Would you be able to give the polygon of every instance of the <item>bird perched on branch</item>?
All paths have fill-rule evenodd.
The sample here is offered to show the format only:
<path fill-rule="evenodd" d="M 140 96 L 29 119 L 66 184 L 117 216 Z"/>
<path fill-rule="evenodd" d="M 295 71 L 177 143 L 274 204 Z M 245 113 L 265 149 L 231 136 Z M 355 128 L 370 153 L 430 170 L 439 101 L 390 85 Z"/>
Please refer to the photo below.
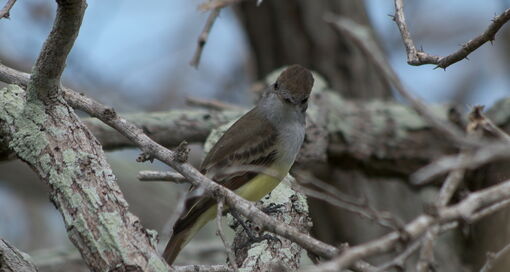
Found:
<path fill-rule="evenodd" d="M 228 129 L 208 153 L 201 166 L 201 170 L 207 177 L 233 191 L 244 198 L 251 201 L 257 201 L 274 189 L 287 174 L 293 164 L 303 142 L 305 133 L 305 115 L 308 105 L 308 100 L 314 81 L 312 74 L 304 67 L 297 65 L 292 65 L 281 73 L 275 83 L 270 86 L 254 108 L 244 115 Z M 173 234 L 164 251 L 163 257 L 171 265 L 181 250 L 204 225 L 215 217 L 217 207 L 215 199 L 209 196 L 188 198 L 183 212 L 173 227 Z"/>

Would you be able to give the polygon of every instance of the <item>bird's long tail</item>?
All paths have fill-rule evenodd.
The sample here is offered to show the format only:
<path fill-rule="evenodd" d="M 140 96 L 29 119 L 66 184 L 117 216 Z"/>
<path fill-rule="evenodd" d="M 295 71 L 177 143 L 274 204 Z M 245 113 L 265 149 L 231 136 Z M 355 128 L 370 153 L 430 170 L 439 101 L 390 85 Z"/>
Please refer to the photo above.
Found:
<path fill-rule="evenodd" d="M 169 265 L 172 265 L 178 255 L 187 242 L 190 238 L 191 232 L 190 234 L 190 230 L 183 230 L 183 231 L 176 233 L 173 234 L 166 247 L 162 256 Z"/>

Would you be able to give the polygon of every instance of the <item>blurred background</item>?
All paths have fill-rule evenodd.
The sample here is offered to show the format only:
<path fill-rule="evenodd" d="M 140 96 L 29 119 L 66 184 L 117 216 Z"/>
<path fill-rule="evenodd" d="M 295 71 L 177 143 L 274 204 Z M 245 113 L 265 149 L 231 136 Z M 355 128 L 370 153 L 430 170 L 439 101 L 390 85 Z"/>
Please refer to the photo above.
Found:
<path fill-rule="evenodd" d="M 189 63 L 208 14 L 196 9 L 202 1 L 124 1 L 120 0 L 100 1 L 90 0 L 81 31 L 69 58 L 64 75 L 64 84 L 117 109 L 121 113 L 162 111 L 188 107 L 185 102 L 187 97 L 219 100 L 247 107 L 253 103 L 249 90 L 254 83 L 270 72 L 286 64 L 301 63 L 319 72 L 347 99 L 393 99 L 392 92 L 353 46 L 321 20 L 326 11 L 346 16 L 372 27 L 391 64 L 407 87 L 428 102 L 455 104 L 466 110 L 473 104 L 492 105 L 496 100 L 510 95 L 510 37 L 508 27 L 504 27 L 497 35 L 493 45 L 484 45 L 466 59 L 443 70 L 429 65 L 417 67 L 409 66 L 398 30 L 389 15 L 394 13 L 393 0 L 325 0 L 317 1 L 265 0 L 259 8 L 254 1 L 245 1 L 236 6 L 223 9 L 211 32 L 198 69 L 191 67 Z M 0 235 L 25 252 L 31 253 L 71 247 L 60 216 L 48 199 L 47 189 L 27 166 L 18 161 L 0 162 Z M 416 45 L 432 55 L 447 55 L 458 49 L 460 45 L 482 32 L 493 17 L 510 6 L 510 1 L 442 0 L 406 1 L 406 17 Z M 133 212 L 140 217 L 144 226 L 158 231 L 163 240 L 167 237 L 169 213 L 185 186 L 153 183 L 141 183 L 135 178 L 140 169 L 168 169 L 159 163 L 147 164 L 135 163 L 138 150 L 122 150 L 108 153 L 109 160 Z M 17 2 L 11 12 L 11 20 L 0 19 L 0 61 L 9 66 L 29 72 L 51 27 L 56 8 L 54 1 L 26 0 Z M 402 203 L 414 203 L 407 210 L 399 212 L 406 221 L 421 211 L 420 197 L 424 192 L 415 192 L 393 178 L 370 189 L 379 196 L 402 191 L 400 204 L 377 202 L 389 210 L 400 210 Z M 358 241 L 346 229 L 343 235 L 324 234 L 321 238 L 333 241 L 344 240 Z M 193 163 L 200 163 L 201 151 L 198 145 L 193 147 Z M 206 231 L 201 238 L 213 238 Z"/>

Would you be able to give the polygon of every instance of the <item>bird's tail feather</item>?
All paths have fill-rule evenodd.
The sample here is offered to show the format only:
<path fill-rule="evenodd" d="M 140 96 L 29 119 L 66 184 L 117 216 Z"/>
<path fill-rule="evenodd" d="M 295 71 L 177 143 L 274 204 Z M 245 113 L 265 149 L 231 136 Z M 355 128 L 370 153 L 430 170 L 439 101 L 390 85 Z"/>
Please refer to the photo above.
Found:
<path fill-rule="evenodd" d="M 178 233 L 174 233 L 171 238 L 167 244 L 167 245 L 162 256 L 169 265 L 172 265 L 178 255 L 187 242 L 187 239 L 188 241 L 190 235 L 189 230 L 185 230 L 183 231 Z"/>

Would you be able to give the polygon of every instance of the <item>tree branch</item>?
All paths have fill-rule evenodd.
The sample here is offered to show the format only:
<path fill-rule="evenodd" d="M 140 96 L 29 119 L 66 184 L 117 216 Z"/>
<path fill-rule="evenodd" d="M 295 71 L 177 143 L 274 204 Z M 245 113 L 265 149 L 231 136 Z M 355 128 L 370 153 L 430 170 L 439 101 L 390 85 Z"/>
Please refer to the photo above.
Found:
<path fill-rule="evenodd" d="M 117 115 L 115 111 L 111 108 L 107 107 L 92 99 L 76 93 L 69 89 L 64 89 L 66 97 L 74 106 L 99 119 L 114 128 L 126 137 L 142 150 L 146 154 L 151 157 L 158 159 L 172 167 L 192 183 L 197 186 L 201 186 L 207 193 L 219 197 L 224 197 L 226 202 L 230 207 L 234 207 L 242 214 L 250 218 L 256 223 L 265 227 L 269 231 L 276 233 L 297 243 L 306 249 L 326 257 L 331 257 L 335 255 L 337 251 L 335 247 L 328 245 L 309 236 L 290 226 L 284 225 L 258 210 L 253 204 L 207 178 L 189 164 L 183 163 L 176 159 L 176 153 L 167 149 L 155 142 L 140 129 L 136 125 Z"/>
<path fill-rule="evenodd" d="M 493 18 L 492 22 L 484 32 L 461 46 L 461 48 L 455 52 L 445 57 L 430 55 L 425 52 L 417 50 L 409 32 L 404 15 L 404 7 L 403 0 L 395 0 L 395 16 L 393 17 L 399 29 L 406 49 L 408 64 L 416 66 L 426 64 L 433 64 L 437 65 L 436 68 L 442 68 L 444 69 L 453 64 L 463 59 L 467 59 L 467 56 L 484 44 L 489 41 L 494 41 L 496 33 L 499 31 L 502 26 L 510 20 L 510 9 L 505 10 L 503 13 Z"/>
<path fill-rule="evenodd" d="M 10 11 L 14 5 L 16 1 L 17 0 L 8 0 L 4 7 L 0 11 L 0 19 L 5 18 L 9 19 L 10 17 Z"/>
<path fill-rule="evenodd" d="M 14 73 L 19 79 L 20 83 L 27 84 L 27 92 L 23 91 L 19 86 L 10 85 L 0 90 L 0 131 L 9 145 L 19 158 L 28 164 L 50 188 L 50 199 L 62 215 L 70 239 L 77 248 L 90 269 L 96 271 L 126 270 L 135 271 L 168 271 L 170 267 L 160 258 L 155 249 L 155 233 L 144 229 L 141 225 L 139 219 L 128 211 L 128 206 L 117 184 L 100 145 L 61 96 L 60 87 L 60 78 L 64 68 L 66 59 L 78 34 L 86 5 L 86 1 L 72 0 L 57 0 L 58 8 L 53 28 L 40 53 L 29 81 L 24 73 Z M 82 99 L 76 94 L 77 100 Z"/>
<path fill-rule="evenodd" d="M 31 83 L 36 91 L 40 99 L 47 100 L 57 96 L 59 90 L 61 74 L 64 70 L 67 57 L 78 35 L 81 24 L 87 5 L 85 0 L 57 0 L 58 7 L 56 17 L 51 31 L 43 46 L 34 66 L 31 76 Z"/>
<path fill-rule="evenodd" d="M 190 65 L 196 68 L 198 68 L 200 61 L 203 49 L 208 39 L 208 37 L 212 28 L 212 27 L 220 12 L 221 8 L 216 8 L 211 11 L 211 12 L 208 17 L 205 25 L 197 41 L 197 47 L 191 61 L 190 60 Z"/>
<path fill-rule="evenodd" d="M 350 248 L 346 249 L 337 257 L 316 267 L 305 271 L 318 271 L 322 272 L 331 271 L 337 271 L 347 267 L 355 261 L 369 257 L 380 253 L 387 252 L 393 249 L 398 245 L 400 241 L 413 241 L 437 224 L 443 224 L 454 221 L 469 221 L 480 211 L 499 203 L 510 199 L 510 179 L 504 182 L 470 194 L 465 199 L 454 205 L 439 209 L 435 215 L 421 215 L 406 225 L 402 231 L 398 231 L 392 232 L 382 237 Z M 506 206 L 498 206 L 498 208 L 491 211 L 495 212 Z"/>
<path fill-rule="evenodd" d="M 37 272 L 37 269 L 30 259 L 30 258 L 27 254 L 20 251 L 12 246 L 5 240 L 0 238 L 0 271 L 5 272 Z"/>

